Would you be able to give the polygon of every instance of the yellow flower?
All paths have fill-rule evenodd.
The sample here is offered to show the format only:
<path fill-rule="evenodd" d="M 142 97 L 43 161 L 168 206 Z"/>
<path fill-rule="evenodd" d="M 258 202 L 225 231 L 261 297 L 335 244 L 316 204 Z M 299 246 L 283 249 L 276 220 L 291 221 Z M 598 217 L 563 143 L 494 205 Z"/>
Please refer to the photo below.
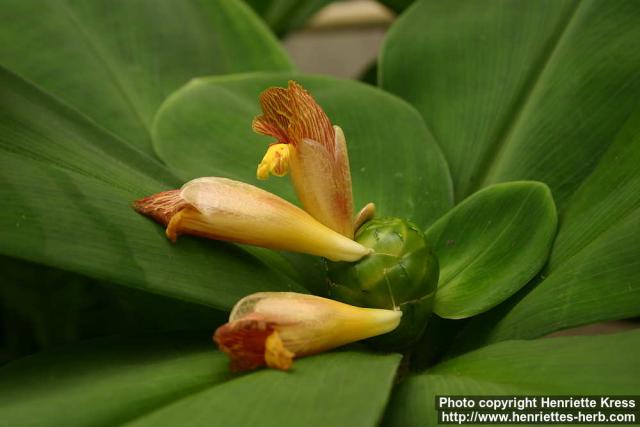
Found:
<path fill-rule="evenodd" d="M 343 132 L 338 126 L 333 126 L 324 111 L 302 87 L 294 81 L 289 81 L 288 88 L 272 87 L 263 92 L 260 97 L 263 114 L 254 119 L 253 128 L 256 132 L 277 138 L 277 143 L 271 145 L 258 168 L 257 174 L 260 179 L 267 179 L 269 170 L 273 175 L 282 176 L 289 170 L 296 193 L 305 210 L 320 222 L 334 230 L 350 238 L 354 235 L 352 186 L 346 142 Z M 281 153 L 286 152 L 286 157 L 275 155 L 276 150 Z"/>
<path fill-rule="evenodd" d="M 328 299 L 310 295 L 287 292 L 264 292 L 250 295 L 240 300 L 235 306 L 230 315 L 229 322 L 217 329 L 213 338 L 222 350 L 230 356 L 233 370 L 250 370 L 264 365 L 274 368 L 286 370 L 291 367 L 293 358 L 313 354 L 335 348 L 345 344 L 390 332 L 398 326 L 402 315 L 401 311 L 361 308 Z"/>
<path fill-rule="evenodd" d="M 174 242 L 181 233 L 221 240 L 225 240 L 270 248 L 301 252 L 324 257 L 336 261 L 355 261 L 370 253 L 369 249 L 321 224 L 306 212 L 281 198 L 251 185 L 228 179 L 216 177 L 197 178 L 185 184 L 182 189 L 164 192 L 136 201 L 133 207 L 138 211 L 153 218 L 167 227 L 166 232 L 168 238 Z"/>
<path fill-rule="evenodd" d="M 270 174 L 280 177 L 286 175 L 289 169 L 290 146 L 287 144 L 272 144 L 268 149 L 263 159 L 259 165 L 256 174 L 258 179 L 262 180 L 266 180 Z"/>
<path fill-rule="evenodd" d="M 187 183 L 179 190 L 166 191 L 134 202 L 135 209 L 166 226 L 166 235 L 174 242 L 179 234 L 189 234 L 214 239 L 244 243 L 270 248 L 301 252 L 324 257 L 333 261 L 356 261 L 372 251 L 353 241 L 354 227 L 372 217 L 374 210 L 373 204 L 366 205 L 354 221 L 351 182 L 345 138 L 340 128 L 332 125 L 325 113 L 309 94 L 297 83 L 290 81 L 288 89 L 273 87 L 261 93 L 260 100 L 264 114 L 253 120 L 253 130 L 277 137 L 278 142 L 270 146 L 257 170 L 258 179 L 266 179 L 270 174 L 282 176 L 290 170 L 296 191 L 305 211 L 272 194 L 251 185 L 219 177 L 200 178 Z"/>
<path fill-rule="evenodd" d="M 346 143 L 342 130 L 332 125 L 325 113 L 307 92 L 295 82 L 289 82 L 289 88 L 270 88 L 261 95 L 260 100 L 264 114 L 253 121 L 253 130 L 276 137 L 278 141 L 269 147 L 257 170 L 258 179 L 265 179 L 270 175 L 283 176 L 290 171 L 296 192 L 305 211 L 275 195 L 251 185 L 220 177 L 208 177 L 192 180 L 179 189 L 162 192 L 134 202 L 134 209 L 166 226 L 166 236 L 174 242 L 179 235 L 187 234 L 321 256 L 333 261 L 357 261 L 372 251 L 353 240 L 354 228 L 371 218 L 376 209 L 370 202 L 354 219 L 351 183 Z M 220 349 L 230 355 L 233 368 L 239 370 L 253 369 L 263 365 L 286 370 L 291 366 L 293 358 L 315 353 L 392 331 L 400 323 L 401 311 L 362 308 L 315 296 L 285 292 L 253 294 L 239 301 L 231 314 L 229 322 L 216 330 L 214 338 Z"/>

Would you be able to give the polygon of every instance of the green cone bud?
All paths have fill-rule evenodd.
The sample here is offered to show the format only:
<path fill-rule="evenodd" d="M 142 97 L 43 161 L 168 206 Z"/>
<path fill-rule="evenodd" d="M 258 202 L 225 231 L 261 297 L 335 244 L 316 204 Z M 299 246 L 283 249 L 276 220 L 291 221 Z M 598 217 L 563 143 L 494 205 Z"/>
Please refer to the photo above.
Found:
<path fill-rule="evenodd" d="M 354 263 L 345 262 L 328 263 L 328 274 L 329 294 L 333 299 L 357 306 L 403 310 L 402 322 L 395 331 L 376 338 L 372 341 L 376 346 L 392 349 L 399 349 L 410 346 L 417 340 L 423 331 L 431 314 L 433 299 L 437 286 L 439 271 L 437 259 L 420 230 L 410 222 L 397 218 L 376 218 L 361 226 L 355 236 L 355 240 L 366 247 L 373 249 L 373 253 Z"/>

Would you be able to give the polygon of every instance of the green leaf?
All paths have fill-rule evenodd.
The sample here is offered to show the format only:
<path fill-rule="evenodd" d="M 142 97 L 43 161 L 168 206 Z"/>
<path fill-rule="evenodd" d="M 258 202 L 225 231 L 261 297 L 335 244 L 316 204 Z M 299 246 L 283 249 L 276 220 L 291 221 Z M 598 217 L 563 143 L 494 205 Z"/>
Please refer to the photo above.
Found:
<path fill-rule="evenodd" d="M 303 27 L 312 16 L 326 5 L 330 4 L 334 0 L 245 0 L 262 18 L 276 34 L 283 35 L 289 32 Z"/>
<path fill-rule="evenodd" d="M 526 2 L 457 0 L 444 2 L 423 0 L 412 7 L 390 29 L 381 57 L 381 83 L 384 88 L 403 97 L 419 110 L 441 146 L 450 166 L 458 200 L 490 183 L 519 180 L 535 180 L 547 183 L 553 192 L 559 211 L 563 211 L 569 197 L 592 171 L 637 103 L 640 93 L 640 80 L 636 77 L 640 64 L 640 49 L 636 48 L 640 35 L 640 3 L 634 0 L 611 2 L 606 0 L 594 1 L 546 0 Z"/>
<path fill-rule="evenodd" d="M 473 316 L 489 309 L 508 298 L 533 278 L 546 262 L 556 231 L 557 220 L 555 206 L 548 187 L 542 183 L 530 182 L 515 182 L 491 186 L 466 199 L 428 229 L 426 237 L 433 246 L 440 264 L 440 276 L 434 306 L 434 312 L 444 318 L 458 319 Z"/>
<path fill-rule="evenodd" d="M 640 314 L 640 292 L 637 263 L 640 254 L 637 213 L 639 201 L 637 157 L 638 141 L 632 131 L 623 129 L 640 99 L 640 50 L 636 49 L 640 33 L 640 3 L 633 1 L 540 1 L 523 3 L 495 1 L 476 2 L 463 0 L 440 2 L 423 0 L 409 9 L 392 28 L 381 58 L 382 86 L 404 97 L 419 109 L 450 163 L 456 195 L 460 197 L 493 182 L 528 179 L 545 182 L 551 188 L 559 213 L 559 233 L 546 276 L 519 292 L 515 299 L 470 322 L 469 332 L 459 340 L 462 347 L 516 337 L 536 337 L 555 330 L 599 320 L 616 319 Z M 405 66 L 408 57 L 414 66 Z"/>
<path fill-rule="evenodd" d="M 451 207 L 450 179 L 445 161 L 417 112 L 404 102 L 379 90 L 360 83 L 324 77 L 282 74 L 250 74 L 196 79 L 169 97 L 159 110 L 153 130 L 155 148 L 159 156 L 185 180 L 201 176 L 219 175 L 260 186 L 290 200 L 294 200 L 293 190 L 288 178 L 271 178 L 265 182 L 258 182 L 255 176 L 256 167 L 273 139 L 254 133 L 251 128 L 252 119 L 260 113 L 259 94 L 270 86 L 287 86 L 287 79 L 295 79 L 305 86 L 325 110 L 333 123 L 341 126 L 344 130 L 349 150 L 355 204 L 356 210 L 372 200 L 377 206 L 379 215 L 400 216 L 411 220 L 423 227 L 428 226 Z"/>
<path fill-rule="evenodd" d="M 77 1 L 6 0 L 2 5 L 5 18 L 0 26 L 0 63 L 8 69 L 50 92 L 120 137 L 150 152 L 149 128 L 157 108 L 167 95 L 195 76 L 262 70 L 291 70 L 290 61 L 266 26 L 239 0 L 194 0 L 172 1 L 139 0 Z"/>
<path fill-rule="evenodd" d="M 241 375 L 230 375 L 226 355 L 216 351 L 208 335 L 183 334 L 143 337 L 121 341 L 109 340 L 91 342 L 71 349 L 41 354 L 14 362 L 0 369 L 0 426 L 23 427 L 72 425 L 77 426 L 127 425 L 138 426 L 181 425 L 198 426 L 202 425 L 265 426 L 374 426 L 379 421 L 389 396 L 400 355 L 378 355 L 352 351 L 338 352 L 297 360 L 291 372 L 264 370 Z M 355 370 L 365 374 L 354 377 L 350 374 Z"/>
<path fill-rule="evenodd" d="M 606 394 L 621 395 L 637 393 L 640 382 L 637 375 L 637 354 L 640 350 L 640 330 L 620 334 L 599 336 L 559 338 L 530 341 L 512 341 L 496 344 L 441 363 L 423 373 L 411 376 L 397 389 L 386 415 L 384 424 L 388 426 L 438 426 L 435 406 L 436 395 L 593 395 Z"/>
<path fill-rule="evenodd" d="M 595 169 L 569 201 L 563 220 L 564 225 L 559 232 L 547 267 L 543 273 L 543 280 L 526 288 L 513 300 L 471 322 L 459 345 L 465 347 L 507 339 L 536 337 L 561 329 L 593 322 L 631 317 L 640 315 L 640 269 L 637 264 L 640 253 L 640 240 L 637 235 L 640 228 L 640 119 L 640 109 L 628 121 Z"/>
<path fill-rule="evenodd" d="M 7 326 L 0 330 L 0 343 L 6 343 L 4 356 L 12 359 L 46 349 L 91 338 L 156 330 L 161 331 L 193 329 L 212 329 L 228 320 L 228 313 L 127 287 L 102 282 L 69 272 L 6 257 L 0 256 L 0 271 L 2 275 L 2 285 L 0 289 L 0 314 L 6 321 L 0 323 Z M 0 366 L 5 362 L 0 356 Z"/>
<path fill-rule="evenodd" d="M 166 238 L 162 227 L 134 212 L 130 205 L 135 199 L 180 185 L 178 181 L 161 165 L 42 92 L 8 72 L 0 71 L 0 172 L 0 199 L 3 207 L 0 211 L 0 253 L 75 272 L 91 277 L 131 286 L 147 291 L 227 310 L 240 298 L 250 293 L 267 289 L 275 290 L 304 289 L 279 274 L 273 272 L 244 251 L 232 245 L 185 238 L 173 246 Z"/>

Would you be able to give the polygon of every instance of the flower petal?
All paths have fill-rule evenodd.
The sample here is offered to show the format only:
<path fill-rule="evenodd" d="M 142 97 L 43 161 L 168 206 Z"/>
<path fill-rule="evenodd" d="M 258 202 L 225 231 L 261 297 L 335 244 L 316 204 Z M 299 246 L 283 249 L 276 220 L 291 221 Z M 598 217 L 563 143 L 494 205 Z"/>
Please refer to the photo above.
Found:
<path fill-rule="evenodd" d="M 284 345 L 277 330 L 270 335 L 268 336 L 265 342 L 265 351 L 264 356 L 266 365 L 269 367 L 282 370 L 288 370 L 292 365 L 295 354 L 287 349 Z"/>
<path fill-rule="evenodd" d="M 290 144 L 295 142 L 290 139 L 289 130 L 289 125 L 293 117 L 293 113 L 288 89 L 277 87 L 273 87 L 264 91 L 260 96 L 260 103 L 264 114 L 253 119 L 252 127 L 255 132 L 265 135 L 275 137 L 279 143 Z"/>
<path fill-rule="evenodd" d="M 220 240 L 225 240 L 265 247 L 306 253 L 325 257 L 331 260 L 355 261 L 370 253 L 369 249 L 323 225 L 301 209 L 274 195 L 251 185 L 223 178 L 209 177 L 194 180 L 184 185 L 178 194 L 174 192 L 164 192 L 138 201 L 134 204 L 137 210 L 167 225 L 166 234 L 173 242 L 180 234 L 188 234 Z"/>
<path fill-rule="evenodd" d="M 252 122 L 254 131 L 277 138 L 278 142 L 291 145 L 291 177 L 298 197 L 307 211 L 320 222 L 349 238 L 353 238 L 353 207 L 351 181 L 346 143 L 342 130 L 336 126 L 332 126 L 328 117 L 307 91 L 291 80 L 287 89 L 274 87 L 266 90 L 260 97 L 263 113 Z"/>
<path fill-rule="evenodd" d="M 293 81 L 289 81 L 288 88 L 273 87 L 266 90 L 259 96 L 263 114 L 255 118 L 252 125 L 254 130 L 259 133 L 277 138 L 280 143 L 298 144 L 302 139 L 312 139 L 326 146 L 328 150 L 333 150 L 334 130 L 330 121 L 322 109 L 302 86 Z"/>
<path fill-rule="evenodd" d="M 273 368 L 288 370 L 291 366 L 294 357 L 299 357 L 325 351 L 345 344 L 383 334 L 393 330 L 399 325 L 402 312 L 398 311 L 362 308 L 315 296 L 288 292 L 263 292 L 250 295 L 240 300 L 234 307 L 230 315 L 229 322 L 216 330 L 214 340 L 223 352 L 230 356 L 233 370 L 247 370 L 266 365 Z"/>
<path fill-rule="evenodd" d="M 389 332 L 397 327 L 402 315 L 402 311 L 365 308 L 353 306 L 329 299 L 311 295 L 288 292 L 262 292 L 247 296 L 238 302 L 230 314 L 229 323 L 254 318 L 261 318 L 278 332 L 284 346 L 298 357 L 316 353 Z"/>
<path fill-rule="evenodd" d="M 346 144 L 342 130 L 336 125 L 334 149 L 331 153 L 324 146 L 311 139 L 303 139 L 292 151 L 290 157 L 291 178 L 298 197 L 307 211 L 315 218 L 332 229 L 350 238 L 354 236 L 353 219 L 353 202 L 351 178 Z"/>

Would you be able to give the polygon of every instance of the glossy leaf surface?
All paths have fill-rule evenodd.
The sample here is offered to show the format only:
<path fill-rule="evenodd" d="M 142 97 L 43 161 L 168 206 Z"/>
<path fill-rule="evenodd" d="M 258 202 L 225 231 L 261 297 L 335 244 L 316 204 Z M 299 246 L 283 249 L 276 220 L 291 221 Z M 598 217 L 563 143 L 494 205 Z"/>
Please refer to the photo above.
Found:
<path fill-rule="evenodd" d="M 636 48 L 640 35 L 640 4 L 634 0 L 611 3 L 605 0 L 545 0 L 525 3 L 497 0 L 482 2 L 459 0 L 445 2 L 424 0 L 415 4 L 395 23 L 388 36 L 381 57 L 381 87 L 405 98 L 421 112 L 450 164 L 457 200 L 490 183 L 526 179 L 541 181 L 549 185 L 561 211 L 571 194 L 591 172 L 632 110 L 637 106 L 640 89 L 637 71 L 640 67 L 640 51 Z"/>
<path fill-rule="evenodd" d="M 428 229 L 426 236 L 437 254 L 440 266 L 440 276 L 433 311 L 441 317 L 457 319 L 469 317 L 488 310 L 509 297 L 527 283 L 542 267 L 546 261 L 555 235 L 557 221 L 555 207 L 549 190 L 544 184 L 533 182 L 516 182 L 494 185 L 476 193 L 458 205 Z"/>
<path fill-rule="evenodd" d="M 76 272 L 101 280 L 107 280 L 161 294 L 227 310 L 241 297 L 261 289 L 284 290 L 302 288 L 280 275 L 272 272 L 255 258 L 232 245 L 185 238 L 173 245 L 165 238 L 163 228 L 133 211 L 131 204 L 135 199 L 180 185 L 177 179 L 161 165 L 93 124 L 85 118 L 8 72 L 1 72 L 0 78 L 0 194 L 4 207 L 0 212 L 0 253 Z"/>
<path fill-rule="evenodd" d="M 637 260 L 640 255 L 637 215 L 638 197 L 637 138 L 637 125 L 629 124 L 640 100 L 640 50 L 636 49 L 640 33 L 640 3 L 633 1 L 610 2 L 601 0 L 514 2 L 497 0 L 482 2 L 459 0 L 444 2 L 422 0 L 407 10 L 390 31 L 381 59 L 381 86 L 407 99 L 420 111 L 450 163 L 457 200 L 490 183 L 533 178 L 549 185 L 559 210 L 559 236 L 547 271 L 513 300 L 473 321 L 468 334 L 459 340 L 462 347 L 511 338 L 540 336 L 553 331 L 590 322 L 635 316 L 640 313 Z"/>
<path fill-rule="evenodd" d="M 446 164 L 438 148 L 416 111 L 401 100 L 364 84 L 325 77 L 316 77 L 297 75 L 252 74 L 229 77 L 214 77 L 195 80 L 171 96 L 161 107 L 154 126 L 154 141 L 157 154 L 185 180 L 201 176 L 218 175 L 257 185 L 291 200 L 295 200 L 289 178 L 272 177 L 267 181 L 256 181 L 256 167 L 273 138 L 255 134 L 251 128 L 252 119 L 260 113 L 258 95 L 269 86 L 286 86 L 289 79 L 297 80 L 315 97 L 333 123 L 343 128 L 348 146 L 356 211 L 369 202 L 375 202 L 379 215 L 399 216 L 411 220 L 425 228 L 451 207 L 450 181 Z"/>
<path fill-rule="evenodd" d="M 640 252 L 640 168 L 640 111 L 630 118 L 596 168 L 570 200 L 547 267 L 543 272 L 544 279 L 523 289 L 515 298 L 472 322 L 458 344 L 463 347 L 507 339 L 536 337 L 556 330 L 593 322 L 637 316 L 640 312 L 640 270 L 638 260 Z"/>
<path fill-rule="evenodd" d="M 290 372 L 263 370 L 240 375 L 229 374 L 227 356 L 216 351 L 207 334 L 182 333 L 117 341 L 105 340 L 91 342 L 66 350 L 44 353 L 14 362 L 0 369 L 0 426 L 58 426 L 62 424 L 78 426 L 124 425 L 141 426 L 176 425 L 202 426 L 217 425 L 250 426 L 258 424 L 265 426 L 324 426 L 329 425 L 359 427 L 376 425 L 386 404 L 400 355 L 377 355 L 353 351 L 337 352 L 298 360 Z M 350 375 L 355 369 L 364 374 L 357 377 Z"/>
<path fill-rule="evenodd" d="M 0 334 L 0 365 L 19 357 L 89 339 L 109 336 L 130 335 L 153 331 L 179 331 L 189 329 L 206 330 L 213 329 L 227 321 L 229 313 L 198 304 L 194 304 L 129 287 L 119 286 L 89 278 L 78 274 L 7 257 L 0 255 L 0 271 L 2 275 L 0 290 L 0 323 L 4 326 Z"/>
<path fill-rule="evenodd" d="M 636 331 L 600 336 L 558 338 L 530 341 L 508 341 L 493 345 L 441 363 L 423 373 L 415 374 L 409 378 L 397 389 L 385 418 L 384 426 L 438 426 L 435 405 L 435 396 L 440 395 L 468 396 L 473 395 L 621 395 L 637 393 L 637 353 L 640 349 L 640 331 Z"/>
<path fill-rule="evenodd" d="M 149 128 L 157 108 L 167 95 L 195 76 L 261 70 L 290 70 L 291 66 L 286 54 L 266 27 L 248 7 L 238 0 L 185 0 L 181 1 L 127 0 L 98 1 L 88 0 L 10 0 L 3 2 L 3 19 L 0 28 L 0 64 L 60 98 L 121 138 L 147 151 L 151 150 Z"/>

